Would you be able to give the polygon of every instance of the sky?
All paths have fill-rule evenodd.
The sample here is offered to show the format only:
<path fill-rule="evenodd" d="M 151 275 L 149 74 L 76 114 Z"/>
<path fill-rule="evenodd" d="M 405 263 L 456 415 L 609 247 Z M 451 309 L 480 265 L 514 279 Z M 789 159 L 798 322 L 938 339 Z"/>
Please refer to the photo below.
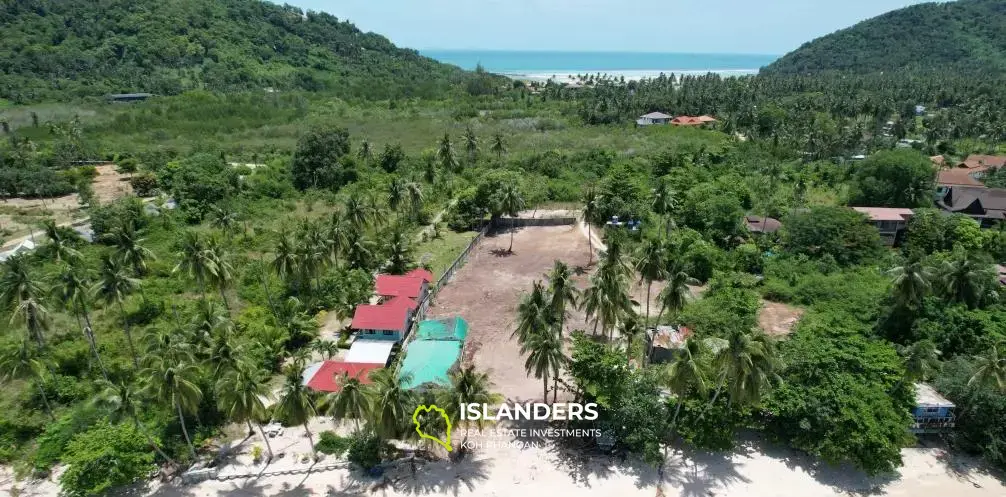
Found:
<path fill-rule="evenodd" d="M 799 47 L 802 43 L 888 11 L 923 2 L 919 0 L 339 0 L 285 0 L 302 8 L 326 11 L 342 19 L 349 19 L 361 29 L 385 35 L 397 45 L 417 49 L 441 49 L 682 52 L 691 53 L 742 53 L 780 55 Z"/>

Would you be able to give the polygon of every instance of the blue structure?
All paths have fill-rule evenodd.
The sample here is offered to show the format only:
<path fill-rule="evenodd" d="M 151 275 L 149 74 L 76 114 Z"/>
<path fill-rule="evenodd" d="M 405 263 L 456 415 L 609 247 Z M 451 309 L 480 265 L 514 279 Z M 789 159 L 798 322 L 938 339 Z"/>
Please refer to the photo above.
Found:
<path fill-rule="evenodd" d="M 925 384 L 916 384 L 916 407 L 912 408 L 913 424 L 910 431 L 917 434 L 940 433 L 950 430 L 955 427 L 955 405 L 940 394 L 932 386 Z"/>

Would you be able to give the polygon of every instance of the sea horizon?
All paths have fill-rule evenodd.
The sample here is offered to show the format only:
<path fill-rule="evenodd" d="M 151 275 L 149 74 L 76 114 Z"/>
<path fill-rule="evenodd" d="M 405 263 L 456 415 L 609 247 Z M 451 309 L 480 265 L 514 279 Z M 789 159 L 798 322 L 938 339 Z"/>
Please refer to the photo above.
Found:
<path fill-rule="evenodd" d="M 755 74 L 763 67 L 778 59 L 778 55 L 651 52 L 602 51 L 510 50 L 419 50 L 422 55 L 472 71 L 480 65 L 487 71 L 520 79 L 539 80 L 555 79 L 561 81 L 573 80 L 577 74 L 601 74 L 633 80 L 656 77 L 662 74 L 690 75 L 712 73 L 728 76 Z"/>

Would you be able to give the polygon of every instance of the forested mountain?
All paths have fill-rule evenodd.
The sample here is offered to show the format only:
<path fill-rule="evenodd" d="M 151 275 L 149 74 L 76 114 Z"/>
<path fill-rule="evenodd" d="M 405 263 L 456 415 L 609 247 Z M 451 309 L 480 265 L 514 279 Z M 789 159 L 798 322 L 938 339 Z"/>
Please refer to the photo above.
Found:
<path fill-rule="evenodd" d="M 0 30 L 4 34 L 0 49 L 0 97 L 17 102 L 129 92 L 172 94 L 195 88 L 221 91 L 261 89 L 327 91 L 350 97 L 434 96 L 463 81 L 464 71 L 419 55 L 416 51 L 398 48 L 381 35 L 360 32 L 354 25 L 331 15 L 257 0 L 17 0 L 0 3 Z"/>
<path fill-rule="evenodd" d="M 887 71 L 897 69 L 956 71 L 1006 72 L 1006 3 L 1001 0 L 962 0 L 957 2 L 921 4 L 890 12 L 810 42 L 768 66 L 764 71 L 774 73 L 804 73 L 836 70 L 862 72 Z"/>

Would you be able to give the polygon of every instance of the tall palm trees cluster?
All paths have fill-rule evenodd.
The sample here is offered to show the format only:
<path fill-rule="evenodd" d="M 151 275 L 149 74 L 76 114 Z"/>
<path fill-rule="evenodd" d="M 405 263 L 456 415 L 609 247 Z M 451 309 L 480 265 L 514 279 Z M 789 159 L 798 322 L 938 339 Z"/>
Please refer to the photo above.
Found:
<path fill-rule="evenodd" d="M 540 281 L 534 281 L 531 292 L 523 297 L 518 307 L 518 320 L 511 338 L 516 338 L 521 348 L 521 354 L 526 356 L 525 369 L 529 375 L 542 380 L 543 390 L 543 402 L 548 400 L 549 378 L 553 378 L 553 403 L 557 400 L 559 376 L 569 360 L 564 351 L 564 328 L 569 310 L 577 308 L 580 304 L 581 295 L 573 280 L 573 273 L 569 266 L 560 261 L 555 261 L 552 270 L 546 275 L 547 287 Z"/>
<path fill-rule="evenodd" d="M 918 309 L 924 298 L 930 295 L 936 295 L 950 302 L 963 304 L 973 309 L 998 300 L 994 267 L 990 264 L 984 264 L 963 253 L 959 253 L 949 260 L 945 261 L 938 267 L 927 266 L 920 261 L 911 261 L 892 269 L 889 273 L 892 278 L 892 295 L 897 305 L 911 309 Z"/>

